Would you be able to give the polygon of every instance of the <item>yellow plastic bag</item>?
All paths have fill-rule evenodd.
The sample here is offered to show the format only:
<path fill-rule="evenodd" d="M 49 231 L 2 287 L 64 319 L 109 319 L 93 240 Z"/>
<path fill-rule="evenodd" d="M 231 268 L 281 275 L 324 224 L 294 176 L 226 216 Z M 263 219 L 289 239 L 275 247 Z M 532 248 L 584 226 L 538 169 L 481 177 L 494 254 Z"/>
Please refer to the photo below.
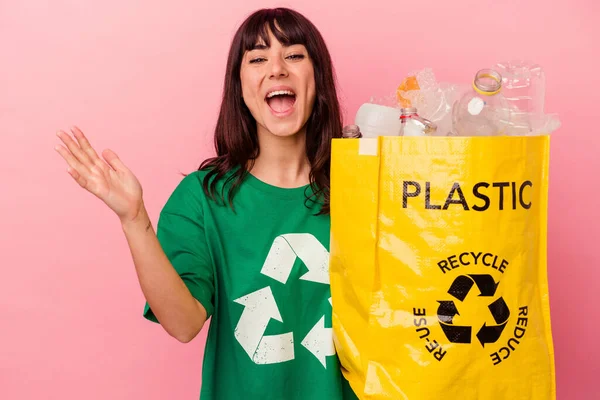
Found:
<path fill-rule="evenodd" d="M 331 175 L 331 280 L 334 340 L 346 377 L 360 399 L 555 400 L 554 358 L 551 331 L 546 266 L 548 157 L 549 136 L 532 137 L 381 137 L 377 139 L 335 139 L 333 145 Z"/>

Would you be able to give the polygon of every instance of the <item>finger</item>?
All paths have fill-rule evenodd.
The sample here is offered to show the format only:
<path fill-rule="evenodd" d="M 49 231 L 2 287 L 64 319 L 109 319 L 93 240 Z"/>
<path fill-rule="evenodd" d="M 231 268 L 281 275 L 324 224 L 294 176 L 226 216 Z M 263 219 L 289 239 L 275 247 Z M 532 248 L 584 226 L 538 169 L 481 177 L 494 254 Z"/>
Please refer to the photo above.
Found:
<path fill-rule="evenodd" d="M 55 149 L 63 158 L 67 163 L 69 167 L 74 169 L 81 173 L 85 171 L 86 167 L 67 150 L 68 149 L 61 145 L 55 145 Z"/>
<path fill-rule="evenodd" d="M 77 126 L 72 126 L 71 131 L 76 139 L 80 147 L 90 159 L 92 165 L 88 166 L 91 172 L 101 172 L 106 173 L 111 168 L 103 160 L 99 158 L 96 152 L 87 139 L 83 133 Z M 96 166 L 100 170 L 98 171 L 94 170 Z"/>
<path fill-rule="evenodd" d="M 89 141 L 83 133 L 77 126 L 72 126 L 71 131 L 76 139 L 81 149 L 89 156 L 91 160 L 95 162 L 99 160 L 97 153 L 91 145 Z"/>
<path fill-rule="evenodd" d="M 73 168 L 69 167 L 67 171 L 72 177 L 82 188 L 86 188 L 87 184 L 87 180 Z"/>
<path fill-rule="evenodd" d="M 92 164 L 91 160 L 87 154 L 79 147 L 78 143 L 75 142 L 71 136 L 63 131 L 58 131 L 57 135 L 67 147 L 71 153 L 80 163 L 89 168 Z"/>
<path fill-rule="evenodd" d="M 119 158 L 116 153 L 109 149 L 105 149 L 102 154 L 107 163 L 115 170 L 118 171 L 125 171 L 129 170 L 127 168 L 122 162 Z"/>

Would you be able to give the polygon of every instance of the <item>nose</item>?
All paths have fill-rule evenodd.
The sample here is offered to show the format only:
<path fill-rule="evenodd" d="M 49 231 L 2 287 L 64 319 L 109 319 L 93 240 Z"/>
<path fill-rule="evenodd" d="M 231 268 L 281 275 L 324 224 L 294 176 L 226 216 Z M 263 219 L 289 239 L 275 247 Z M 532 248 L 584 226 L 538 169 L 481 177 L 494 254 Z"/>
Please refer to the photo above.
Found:
<path fill-rule="evenodd" d="M 276 57 L 272 59 L 270 75 L 270 78 L 277 78 L 286 77 L 288 73 L 284 60 L 283 61 L 280 57 Z"/>

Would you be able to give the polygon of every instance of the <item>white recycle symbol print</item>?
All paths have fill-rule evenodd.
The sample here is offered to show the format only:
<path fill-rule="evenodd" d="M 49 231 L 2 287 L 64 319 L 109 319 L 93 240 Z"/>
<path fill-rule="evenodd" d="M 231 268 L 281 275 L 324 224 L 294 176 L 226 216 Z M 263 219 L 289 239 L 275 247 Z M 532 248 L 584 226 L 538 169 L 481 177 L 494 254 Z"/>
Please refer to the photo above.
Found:
<path fill-rule="evenodd" d="M 293 331 L 276 335 L 263 335 L 271 318 L 283 323 L 282 318 L 270 286 L 266 287 L 234 300 L 245 307 L 235 330 L 235 337 L 255 364 L 270 364 L 286 362 L 295 359 Z M 300 258 L 306 266 L 309 271 L 298 279 L 329 285 L 329 254 L 326 248 L 311 234 L 287 234 L 276 237 L 264 262 L 261 273 L 286 285 L 296 259 Z M 335 355 L 331 328 L 325 328 L 325 316 L 322 316 L 300 343 L 317 358 L 326 369 L 326 357 Z"/>

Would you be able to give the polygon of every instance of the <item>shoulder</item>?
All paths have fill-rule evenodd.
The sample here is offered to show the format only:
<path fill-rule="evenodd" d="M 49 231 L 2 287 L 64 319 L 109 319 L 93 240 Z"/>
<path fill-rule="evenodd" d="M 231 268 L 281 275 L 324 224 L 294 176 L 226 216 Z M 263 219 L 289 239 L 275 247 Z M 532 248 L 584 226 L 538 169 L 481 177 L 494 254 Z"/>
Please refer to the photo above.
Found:
<path fill-rule="evenodd" d="M 232 177 L 234 171 L 230 171 L 218 178 L 215 173 L 209 169 L 203 169 L 194 171 L 184 176 L 172 192 L 163 210 L 165 212 L 170 212 L 176 210 L 188 210 L 191 208 L 197 210 L 201 210 L 201 208 L 206 206 L 208 202 L 213 201 L 217 198 L 226 193 L 225 188 Z"/>
<path fill-rule="evenodd" d="M 200 196 L 204 193 L 202 184 L 204 180 L 207 175 L 207 171 L 194 171 L 184 176 L 176 186 L 172 194 L 173 195 L 185 195 Z"/>
<path fill-rule="evenodd" d="M 164 213 L 179 213 L 191 210 L 201 211 L 203 203 L 205 202 L 206 196 L 203 187 L 203 181 L 207 174 L 207 171 L 194 171 L 184 176 L 180 181 L 179 181 L 170 195 L 162 211 Z"/>
<path fill-rule="evenodd" d="M 175 191 L 193 191 L 191 192 L 197 191 L 202 192 L 202 184 L 208 173 L 208 171 L 202 170 L 196 170 L 184 176 L 176 187 Z"/>

